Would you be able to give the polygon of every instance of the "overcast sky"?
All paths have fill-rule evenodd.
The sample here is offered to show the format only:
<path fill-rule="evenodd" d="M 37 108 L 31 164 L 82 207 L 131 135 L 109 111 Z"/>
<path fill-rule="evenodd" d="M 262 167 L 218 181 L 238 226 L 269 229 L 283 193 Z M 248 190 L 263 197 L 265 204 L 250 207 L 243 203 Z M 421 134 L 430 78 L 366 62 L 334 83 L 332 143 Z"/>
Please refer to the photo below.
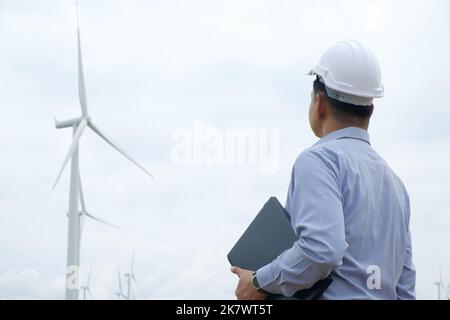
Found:
<path fill-rule="evenodd" d="M 82 42 L 89 111 L 96 123 L 156 176 L 153 181 L 90 131 L 86 131 L 80 143 L 80 167 L 87 205 L 91 212 L 120 226 L 119 231 L 89 220 L 85 221 L 81 254 L 83 277 L 93 262 L 91 289 L 96 298 L 113 298 L 117 290 L 116 265 L 128 271 L 133 245 L 136 252 L 136 273 L 142 292 L 136 291 L 137 298 L 211 298 L 233 298 L 237 279 L 229 270 L 226 254 L 269 196 L 275 195 L 284 203 L 292 166 L 297 154 L 318 140 L 310 131 L 307 117 L 312 79 L 304 75 L 326 49 L 338 40 L 355 38 L 372 48 L 380 60 L 386 97 L 376 100 L 370 131 L 372 144 L 404 181 L 410 193 L 412 212 L 413 257 L 417 270 L 417 298 L 435 299 L 439 259 L 442 265 L 443 280 L 450 285 L 450 139 L 448 93 L 450 81 L 450 4 L 446 0 L 422 1 L 208 1 L 80 0 Z M 81 114 L 77 94 L 76 33 L 74 25 L 74 0 L 0 0 L 0 298 L 63 298 L 67 243 L 68 169 L 54 192 L 51 188 L 71 141 L 71 129 L 55 130 L 54 117 L 63 120 Z M 178 164 L 173 158 L 176 132 L 193 132 L 196 123 L 223 132 L 237 129 L 278 130 L 277 170 L 269 174 L 262 174 L 260 164 L 227 165 Z"/>

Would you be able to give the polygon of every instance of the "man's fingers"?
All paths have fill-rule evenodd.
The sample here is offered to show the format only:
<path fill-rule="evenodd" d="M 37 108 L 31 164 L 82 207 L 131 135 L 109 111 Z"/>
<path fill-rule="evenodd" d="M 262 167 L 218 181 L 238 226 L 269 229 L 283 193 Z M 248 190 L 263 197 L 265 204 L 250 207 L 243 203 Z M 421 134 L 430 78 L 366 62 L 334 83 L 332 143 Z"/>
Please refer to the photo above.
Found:
<path fill-rule="evenodd" d="M 238 275 L 239 278 L 240 276 L 240 274 L 242 270 L 241 268 L 234 266 L 233 265 L 230 269 L 232 273 L 233 273 L 237 275 Z"/>

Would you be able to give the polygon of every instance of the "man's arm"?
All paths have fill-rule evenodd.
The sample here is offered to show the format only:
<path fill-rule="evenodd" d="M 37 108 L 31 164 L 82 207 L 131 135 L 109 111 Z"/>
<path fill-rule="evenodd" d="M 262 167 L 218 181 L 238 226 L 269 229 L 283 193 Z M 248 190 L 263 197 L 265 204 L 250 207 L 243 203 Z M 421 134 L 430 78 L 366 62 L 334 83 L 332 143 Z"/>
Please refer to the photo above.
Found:
<path fill-rule="evenodd" d="M 346 248 L 342 198 L 339 185 L 339 179 L 329 162 L 319 153 L 308 151 L 301 154 L 294 165 L 291 184 L 290 207 L 291 222 L 299 238 L 290 249 L 285 251 L 271 263 L 257 270 L 256 276 L 260 286 L 265 290 L 272 293 L 280 293 L 286 296 L 291 296 L 301 289 L 309 288 L 317 281 L 324 278 L 335 268 L 340 264 Z"/>
<path fill-rule="evenodd" d="M 415 287 L 416 273 L 414 265 L 412 261 L 412 251 L 411 236 L 409 227 L 410 213 L 410 204 L 408 195 L 406 200 L 407 210 L 407 226 L 408 238 L 406 248 L 406 256 L 402 271 L 398 282 L 396 288 L 397 300 L 408 300 L 415 299 Z"/>

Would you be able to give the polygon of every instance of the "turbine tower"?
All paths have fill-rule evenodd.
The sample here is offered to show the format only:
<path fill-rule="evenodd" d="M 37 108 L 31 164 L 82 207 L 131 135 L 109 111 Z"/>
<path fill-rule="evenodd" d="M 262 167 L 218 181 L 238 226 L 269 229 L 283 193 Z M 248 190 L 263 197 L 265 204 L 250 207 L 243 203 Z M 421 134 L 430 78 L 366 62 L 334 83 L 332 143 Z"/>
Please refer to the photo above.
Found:
<path fill-rule="evenodd" d="M 92 120 L 89 115 L 88 110 L 83 70 L 81 48 L 78 6 L 78 1 L 76 1 L 77 31 L 78 63 L 78 92 L 81 109 L 81 116 L 76 118 L 62 121 L 55 120 L 55 125 L 57 129 L 66 128 L 72 128 L 73 132 L 73 138 L 72 143 L 67 153 L 62 166 L 57 176 L 53 189 L 55 188 L 70 158 L 71 160 L 69 199 L 68 222 L 68 241 L 67 258 L 66 281 L 66 298 L 71 300 L 78 299 L 79 293 L 80 237 L 80 216 L 85 215 L 101 222 L 106 222 L 100 219 L 94 217 L 87 212 L 84 205 L 84 197 L 81 198 L 82 210 L 82 215 L 78 209 L 81 190 L 79 170 L 79 142 L 86 127 L 88 127 L 92 130 L 110 145 L 152 178 L 154 177 L 141 165 L 136 161 L 124 150 L 108 137 L 103 132 Z"/>

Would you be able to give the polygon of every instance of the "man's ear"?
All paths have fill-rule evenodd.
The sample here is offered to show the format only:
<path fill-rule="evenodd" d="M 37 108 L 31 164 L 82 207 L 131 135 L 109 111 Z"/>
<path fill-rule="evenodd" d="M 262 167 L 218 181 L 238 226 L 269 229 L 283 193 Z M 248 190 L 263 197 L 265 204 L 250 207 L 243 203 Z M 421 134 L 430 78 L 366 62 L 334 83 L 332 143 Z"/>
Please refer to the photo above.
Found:
<path fill-rule="evenodd" d="M 328 111 L 326 97 L 323 93 L 321 93 L 317 95 L 317 115 L 319 119 L 322 119 L 327 117 L 328 115 L 329 109 Z"/>

